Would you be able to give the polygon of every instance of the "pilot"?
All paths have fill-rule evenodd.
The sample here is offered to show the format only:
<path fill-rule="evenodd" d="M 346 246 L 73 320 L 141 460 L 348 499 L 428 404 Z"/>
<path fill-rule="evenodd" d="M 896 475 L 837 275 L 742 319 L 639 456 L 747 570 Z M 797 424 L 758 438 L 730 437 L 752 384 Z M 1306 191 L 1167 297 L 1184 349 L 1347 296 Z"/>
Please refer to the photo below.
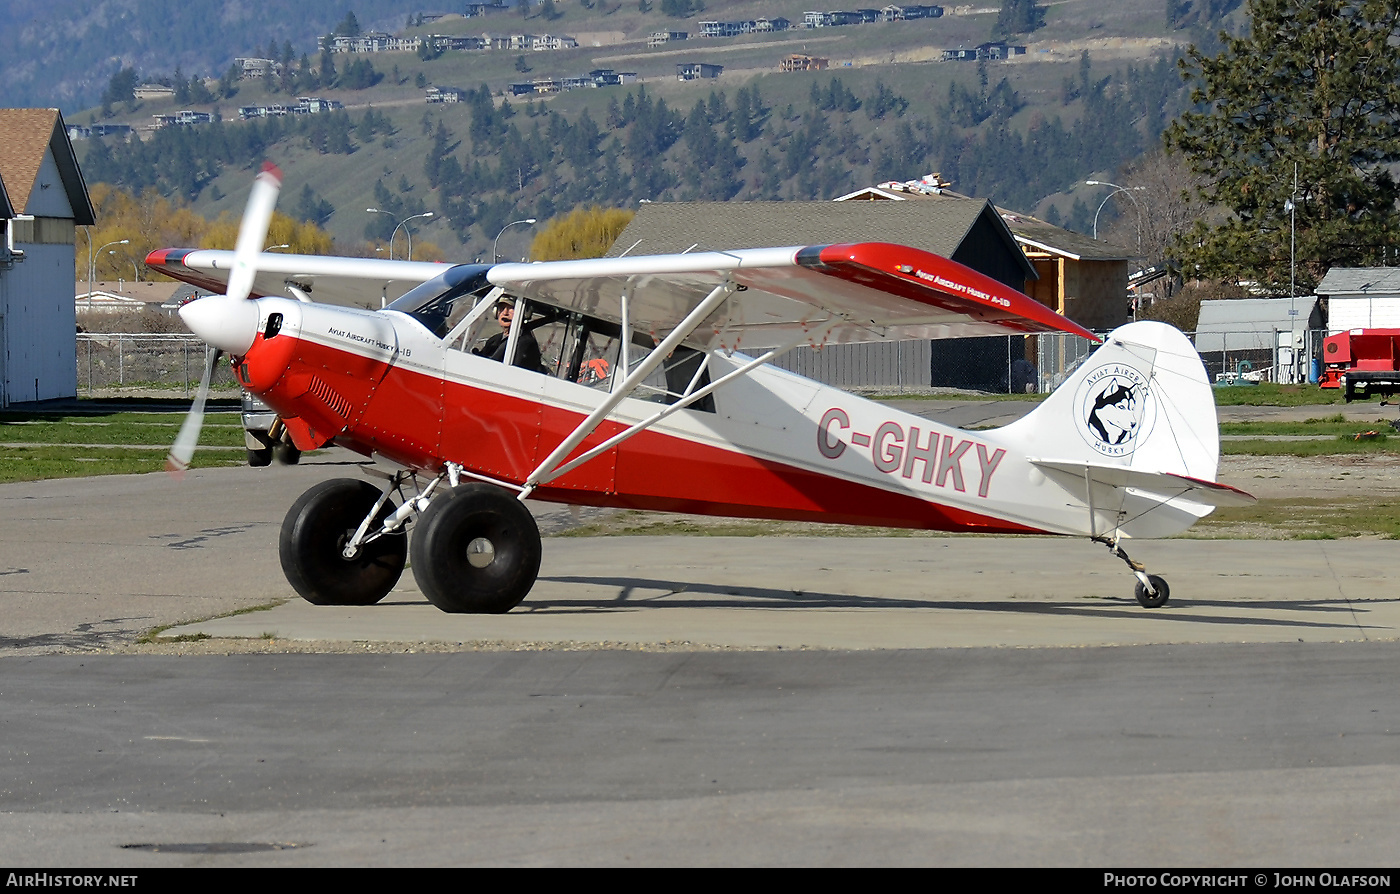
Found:
<path fill-rule="evenodd" d="M 501 328 L 500 332 L 492 336 L 478 349 L 474 353 L 500 362 L 504 361 L 515 310 L 515 298 L 507 296 L 498 301 L 495 308 L 496 319 Z M 513 365 L 537 372 L 546 373 L 538 343 L 532 332 L 522 327 L 518 337 Z"/>

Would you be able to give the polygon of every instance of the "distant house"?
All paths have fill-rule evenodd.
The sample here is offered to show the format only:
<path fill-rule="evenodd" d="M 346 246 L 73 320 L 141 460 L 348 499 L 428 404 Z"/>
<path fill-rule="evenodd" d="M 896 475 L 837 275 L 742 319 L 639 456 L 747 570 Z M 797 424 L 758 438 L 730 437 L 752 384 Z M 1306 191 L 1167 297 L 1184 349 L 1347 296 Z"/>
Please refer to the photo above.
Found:
<path fill-rule="evenodd" d="M 343 103 L 337 100 L 327 100 L 320 97 L 298 97 L 297 112 L 305 114 L 314 114 L 344 109 Z"/>
<path fill-rule="evenodd" d="M 110 313 L 153 311 L 158 312 L 169 310 L 165 307 L 177 291 L 193 288 L 177 282 L 129 282 L 120 280 L 116 282 L 97 281 L 93 283 L 90 291 L 86 281 L 76 282 L 74 301 L 75 310 L 80 313 L 92 312 L 105 314 Z M 88 331 L 99 331 L 88 325 Z"/>
<path fill-rule="evenodd" d="M 815 57 L 803 54 L 790 54 L 780 62 L 780 70 L 785 72 L 823 70 L 827 69 L 829 65 L 829 59 L 822 57 Z"/>
<path fill-rule="evenodd" d="M 401 39 L 382 31 L 365 31 L 358 35 L 350 36 L 337 35 L 332 38 L 330 47 L 331 53 L 373 53 L 405 50 Z"/>
<path fill-rule="evenodd" d="M 69 139 L 73 140 L 112 136 L 125 141 L 130 138 L 133 131 L 131 125 L 121 124 L 94 124 L 89 126 L 69 125 L 67 129 Z"/>
<path fill-rule="evenodd" d="M 942 61 L 976 61 L 978 57 L 978 50 L 975 48 L 960 47 L 955 49 L 946 49 L 942 50 L 940 57 Z"/>
<path fill-rule="evenodd" d="M 1003 41 L 996 41 L 982 44 L 977 47 L 978 58 L 982 58 L 990 60 L 1004 60 L 1015 56 L 1026 55 L 1027 47 L 1023 45 L 1010 45 Z"/>
<path fill-rule="evenodd" d="M 265 77 L 273 75 L 280 69 L 280 65 L 271 59 L 256 57 L 236 57 L 233 64 L 239 69 L 241 79 L 247 79 Z"/>
<path fill-rule="evenodd" d="M 75 315 L 71 288 L 76 278 L 75 257 L 76 227 L 95 224 L 95 212 L 61 115 L 57 109 L 0 109 L 0 406 L 76 396 Z"/>
<path fill-rule="evenodd" d="M 467 91 L 461 88 L 432 86 L 426 89 L 426 103 L 458 103 L 466 100 Z"/>
<path fill-rule="evenodd" d="M 546 35 L 535 36 L 531 42 L 531 51 L 555 51 L 565 49 L 578 48 L 578 42 L 574 37 L 565 35 Z"/>
<path fill-rule="evenodd" d="M 170 126 L 186 126 L 213 122 L 213 117 L 211 113 L 188 110 L 182 110 L 172 114 L 160 114 L 151 116 L 155 121 L 154 127 L 158 129 Z"/>
<path fill-rule="evenodd" d="M 466 4 L 464 10 L 463 15 L 468 18 L 481 16 L 491 12 L 500 11 L 506 9 L 504 0 L 492 0 L 492 2 L 475 2 Z"/>
<path fill-rule="evenodd" d="M 893 21 L 910 20 L 924 18 L 940 18 L 944 13 L 943 7 L 934 5 L 891 5 L 882 8 L 879 12 L 880 20 L 888 22 Z"/>
<path fill-rule="evenodd" d="M 144 100 L 172 99 L 175 95 L 175 88 L 167 85 L 159 84 L 143 84 L 134 88 L 133 92 L 136 99 Z"/>
<path fill-rule="evenodd" d="M 706 63 L 678 63 L 676 67 L 677 79 L 683 81 L 718 78 L 723 70 L 723 66 Z"/>
<path fill-rule="evenodd" d="M 758 30 L 756 20 L 724 21 L 711 21 L 698 21 L 697 26 L 700 31 L 700 36 L 704 38 L 720 38 L 733 37 L 753 33 Z"/>
<path fill-rule="evenodd" d="M 671 42 L 687 40 L 689 36 L 688 32 L 673 30 L 663 30 L 654 32 L 648 37 L 648 47 L 656 47 Z"/>

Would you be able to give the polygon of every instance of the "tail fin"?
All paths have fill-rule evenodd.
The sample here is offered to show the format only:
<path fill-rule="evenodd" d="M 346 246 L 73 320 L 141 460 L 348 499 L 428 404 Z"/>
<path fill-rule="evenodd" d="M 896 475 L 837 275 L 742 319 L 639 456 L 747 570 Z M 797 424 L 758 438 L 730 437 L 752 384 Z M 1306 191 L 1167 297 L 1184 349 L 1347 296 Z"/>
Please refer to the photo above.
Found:
<path fill-rule="evenodd" d="M 1036 411 L 997 432 L 1000 440 L 1011 441 L 1028 456 L 1034 467 L 1087 505 L 1084 531 L 1092 536 L 1160 537 L 1180 532 L 1218 506 L 1252 502 L 1249 494 L 1215 482 L 1219 458 L 1219 435 L 1213 395 L 1197 351 L 1181 332 L 1165 324 L 1141 321 L 1118 328 Z"/>

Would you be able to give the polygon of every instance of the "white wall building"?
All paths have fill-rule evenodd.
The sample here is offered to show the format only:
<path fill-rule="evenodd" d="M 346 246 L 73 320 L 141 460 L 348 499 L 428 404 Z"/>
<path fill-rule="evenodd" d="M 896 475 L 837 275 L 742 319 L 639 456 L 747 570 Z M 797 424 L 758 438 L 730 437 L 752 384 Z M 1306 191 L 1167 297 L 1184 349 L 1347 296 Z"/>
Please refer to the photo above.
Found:
<path fill-rule="evenodd" d="M 75 280 L 75 227 L 95 224 L 95 214 L 62 118 L 58 109 L 0 109 L 0 240 L 0 406 L 76 396 L 76 350 L 73 287 Z"/>
<path fill-rule="evenodd" d="M 1317 287 L 1317 292 L 1328 299 L 1328 316 L 1327 327 L 1329 334 L 1360 328 L 1400 328 L 1400 267 L 1380 267 L 1376 268 L 1331 268 Z"/>

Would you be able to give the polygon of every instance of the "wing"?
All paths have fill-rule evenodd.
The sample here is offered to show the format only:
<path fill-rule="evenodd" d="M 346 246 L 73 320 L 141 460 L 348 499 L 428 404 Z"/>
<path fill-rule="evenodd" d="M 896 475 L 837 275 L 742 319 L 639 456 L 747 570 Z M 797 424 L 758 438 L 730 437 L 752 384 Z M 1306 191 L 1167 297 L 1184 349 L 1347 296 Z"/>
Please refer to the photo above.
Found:
<path fill-rule="evenodd" d="M 942 338 L 1061 331 L 1097 340 L 1089 331 L 1021 293 L 951 260 L 913 248 L 885 243 L 757 249 L 492 266 L 487 280 L 525 298 L 619 322 L 624 294 L 632 330 L 660 336 L 669 332 L 717 286 L 727 281 L 740 287 L 685 340 L 701 347 L 758 348 L 790 343 L 804 332 L 813 333 L 813 345 L 918 338 Z"/>
<path fill-rule="evenodd" d="M 442 273 L 448 266 L 438 263 L 266 253 L 259 254 L 251 294 L 257 297 L 287 294 L 287 285 L 293 285 L 317 302 L 375 308 L 394 300 L 413 287 Z M 236 253 L 222 250 L 162 249 L 150 252 L 146 260 L 147 266 L 178 280 L 221 294 L 225 291 Z"/>

